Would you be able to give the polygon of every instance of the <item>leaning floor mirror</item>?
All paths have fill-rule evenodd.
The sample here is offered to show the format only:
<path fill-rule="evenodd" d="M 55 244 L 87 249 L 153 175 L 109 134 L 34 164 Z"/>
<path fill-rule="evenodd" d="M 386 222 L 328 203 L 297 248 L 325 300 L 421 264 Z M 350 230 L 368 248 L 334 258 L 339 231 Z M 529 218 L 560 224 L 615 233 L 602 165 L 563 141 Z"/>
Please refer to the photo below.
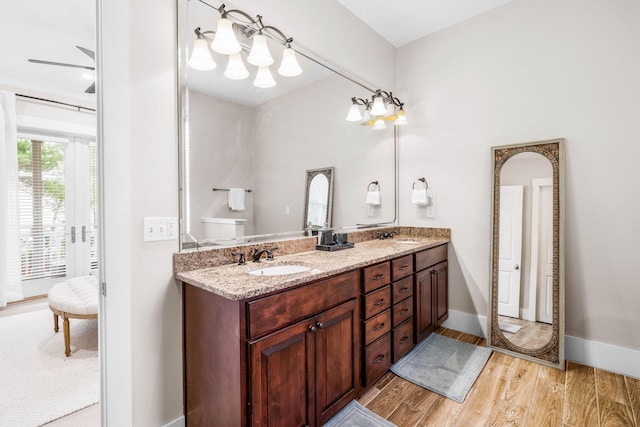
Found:
<path fill-rule="evenodd" d="M 564 138 L 492 148 L 493 176 L 492 199 L 492 232 L 490 301 L 488 321 L 489 344 L 494 349 L 558 368 L 564 370 Z"/>

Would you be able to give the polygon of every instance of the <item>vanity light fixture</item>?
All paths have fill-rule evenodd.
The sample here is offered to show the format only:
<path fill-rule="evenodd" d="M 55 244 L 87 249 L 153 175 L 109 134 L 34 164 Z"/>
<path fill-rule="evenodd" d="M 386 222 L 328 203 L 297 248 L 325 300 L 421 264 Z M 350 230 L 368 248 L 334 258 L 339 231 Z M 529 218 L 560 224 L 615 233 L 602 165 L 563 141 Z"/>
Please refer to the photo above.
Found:
<path fill-rule="evenodd" d="M 209 71 L 215 68 L 216 64 L 211 51 L 228 56 L 227 66 L 224 75 L 228 78 L 234 80 L 240 80 L 248 77 L 250 73 L 245 66 L 242 56 L 245 51 L 249 52 L 246 59 L 248 63 L 259 68 L 254 81 L 254 85 L 261 88 L 273 87 L 276 83 L 269 68 L 274 62 L 267 44 L 267 37 L 279 43 L 284 46 L 282 61 L 278 70 L 279 74 L 286 77 L 294 77 L 301 74 L 302 70 L 298 63 L 295 52 L 291 47 L 292 39 L 275 27 L 263 24 L 261 15 L 257 15 L 255 19 L 245 12 L 235 9 L 226 11 L 223 3 L 217 10 L 221 16 L 217 23 L 216 30 L 202 31 L 200 27 L 195 28 L 196 39 L 188 63 L 189 67 L 201 71 Z M 237 35 L 244 39 L 239 42 Z M 251 48 L 247 47 L 251 39 Z"/>
<path fill-rule="evenodd" d="M 355 122 L 359 121 L 363 126 L 372 126 L 372 129 L 377 130 L 386 129 L 385 121 L 393 121 L 394 126 L 400 126 L 408 124 L 404 108 L 404 104 L 398 98 L 393 96 L 391 92 L 376 90 L 370 100 L 361 98 L 353 97 L 351 107 L 345 120 Z M 364 116 L 361 112 L 360 106 L 364 107 Z"/>

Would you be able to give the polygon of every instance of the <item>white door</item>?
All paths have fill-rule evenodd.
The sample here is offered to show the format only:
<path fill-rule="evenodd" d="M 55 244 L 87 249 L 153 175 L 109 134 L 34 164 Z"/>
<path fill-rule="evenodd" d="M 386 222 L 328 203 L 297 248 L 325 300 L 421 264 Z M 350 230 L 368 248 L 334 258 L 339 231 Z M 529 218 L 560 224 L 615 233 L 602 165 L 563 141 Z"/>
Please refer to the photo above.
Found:
<path fill-rule="evenodd" d="M 18 140 L 19 174 L 19 216 L 21 247 L 21 276 L 25 297 L 47 294 L 52 285 L 66 278 L 88 274 L 97 267 L 95 208 L 96 204 L 95 177 L 95 145 L 93 141 L 64 135 L 40 135 L 20 132 Z"/>
<path fill-rule="evenodd" d="M 499 242 L 498 314 L 518 318 L 519 316 L 521 277 L 521 266 L 523 207 L 523 186 L 519 185 L 500 187 Z"/>
<path fill-rule="evenodd" d="M 553 226 L 552 222 L 553 200 L 553 191 L 552 180 L 548 179 L 539 186 L 539 201 L 540 205 L 539 216 L 539 238 L 537 274 L 537 281 L 536 286 L 538 294 L 536 312 L 536 320 L 545 323 L 552 323 L 553 306 L 552 302 L 553 276 Z"/>

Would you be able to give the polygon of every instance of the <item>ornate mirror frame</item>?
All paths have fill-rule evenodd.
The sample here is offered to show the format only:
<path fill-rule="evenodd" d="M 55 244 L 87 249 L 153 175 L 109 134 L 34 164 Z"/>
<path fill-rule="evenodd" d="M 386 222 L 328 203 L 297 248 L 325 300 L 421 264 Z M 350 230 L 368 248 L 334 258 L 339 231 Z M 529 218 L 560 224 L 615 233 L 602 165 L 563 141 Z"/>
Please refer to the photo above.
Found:
<path fill-rule="evenodd" d="M 303 223 L 303 229 L 308 228 L 308 215 L 310 196 L 310 188 L 312 180 L 318 175 L 323 175 L 327 178 L 328 184 L 327 204 L 327 209 L 325 221 L 328 227 L 332 227 L 333 203 L 334 179 L 334 167 L 327 167 L 329 168 L 312 169 L 306 171 L 305 200 L 304 204 Z M 321 224 L 319 228 L 325 225 Z"/>
<path fill-rule="evenodd" d="M 492 216 L 491 271 L 488 320 L 489 346 L 496 350 L 561 369 L 565 369 L 564 350 L 564 223 L 564 138 L 504 146 L 492 147 Z M 551 338 L 547 344 L 539 348 L 531 349 L 518 346 L 507 339 L 500 329 L 498 323 L 498 285 L 500 189 L 500 173 L 505 162 L 517 154 L 528 152 L 538 153 L 550 161 L 553 173 L 552 229 L 553 235 L 552 256 L 553 262 L 552 293 L 553 309 Z"/>

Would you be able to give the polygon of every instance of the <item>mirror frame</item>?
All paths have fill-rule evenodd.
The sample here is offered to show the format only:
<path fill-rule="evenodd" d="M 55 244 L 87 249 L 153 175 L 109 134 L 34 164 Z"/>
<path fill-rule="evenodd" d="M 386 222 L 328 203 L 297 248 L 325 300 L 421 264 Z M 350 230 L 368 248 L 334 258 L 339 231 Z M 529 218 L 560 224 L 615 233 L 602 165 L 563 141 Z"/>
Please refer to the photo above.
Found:
<path fill-rule="evenodd" d="M 327 210 L 325 222 L 329 228 L 332 227 L 333 203 L 334 179 L 334 167 L 329 167 L 327 168 L 311 169 L 306 171 L 305 199 L 304 203 L 303 228 L 304 231 L 307 227 L 308 219 L 309 197 L 309 192 L 311 183 L 314 178 L 319 175 L 325 175 L 328 181 Z"/>
<path fill-rule="evenodd" d="M 511 145 L 492 147 L 492 182 L 491 269 L 488 324 L 489 338 L 489 346 L 495 350 L 561 369 L 565 369 L 564 348 L 564 300 L 565 296 L 564 281 L 564 154 L 564 138 Z M 553 306 L 551 338 L 547 344 L 539 348 L 529 349 L 514 344 L 505 337 L 498 325 L 498 278 L 499 246 L 500 180 L 500 173 L 505 162 L 517 154 L 528 152 L 538 153 L 550 161 L 553 173 L 553 210 L 552 215 L 553 247 L 553 271 L 552 298 Z"/>

